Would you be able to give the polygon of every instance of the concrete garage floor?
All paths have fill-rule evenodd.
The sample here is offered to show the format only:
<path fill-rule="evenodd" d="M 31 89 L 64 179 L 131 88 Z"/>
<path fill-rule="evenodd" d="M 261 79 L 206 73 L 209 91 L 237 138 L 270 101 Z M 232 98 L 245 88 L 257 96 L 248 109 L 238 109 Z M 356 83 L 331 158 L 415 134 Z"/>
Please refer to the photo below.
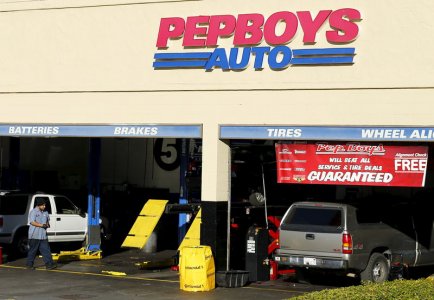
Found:
<path fill-rule="evenodd" d="M 40 257 L 35 263 L 36 270 L 25 270 L 25 259 L 19 259 L 0 266 L 0 300 L 7 299 L 140 299 L 146 297 L 153 300 L 166 299 L 254 299 L 285 299 L 300 295 L 304 293 L 324 289 L 330 287 L 296 283 L 281 279 L 274 281 L 252 283 L 242 288 L 225 288 L 219 287 L 209 292 L 187 292 L 179 289 L 179 273 L 168 268 L 163 268 L 148 270 L 142 270 L 135 266 L 134 263 L 149 260 L 159 261 L 172 257 L 175 251 L 165 251 L 153 254 L 147 254 L 134 250 L 128 250 L 110 255 L 100 260 L 74 261 L 59 264 L 56 270 L 46 271 Z M 127 276 L 116 276 L 103 274 L 102 271 L 125 272 Z"/>

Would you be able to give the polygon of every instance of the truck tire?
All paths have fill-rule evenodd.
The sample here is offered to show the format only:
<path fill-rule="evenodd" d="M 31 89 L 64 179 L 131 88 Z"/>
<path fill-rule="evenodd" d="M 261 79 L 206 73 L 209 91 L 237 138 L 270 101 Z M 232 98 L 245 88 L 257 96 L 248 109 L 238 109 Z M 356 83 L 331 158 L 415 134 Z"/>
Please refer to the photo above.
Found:
<path fill-rule="evenodd" d="M 381 283 L 387 281 L 389 276 L 390 268 L 389 263 L 387 259 L 383 254 L 377 253 L 373 253 L 370 257 L 366 269 L 360 273 L 360 277 L 362 281 L 368 281 L 376 283 Z"/>
<path fill-rule="evenodd" d="M 298 283 L 305 284 L 310 284 L 311 282 L 311 278 L 310 278 L 308 270 L 307 270 L 303 268 L 296 268 L 295 271 L 295 276 Z"/>
<path fill-rule="evenodd" d="M 28 237 L 27 233 L 25 233 L 21 232 L 15 239 L 14 243 L 14 247 L 16 250 L 18 255 L 21 257 L 27 256 L 27 255 L 29 248 L 28 242 Z"/>

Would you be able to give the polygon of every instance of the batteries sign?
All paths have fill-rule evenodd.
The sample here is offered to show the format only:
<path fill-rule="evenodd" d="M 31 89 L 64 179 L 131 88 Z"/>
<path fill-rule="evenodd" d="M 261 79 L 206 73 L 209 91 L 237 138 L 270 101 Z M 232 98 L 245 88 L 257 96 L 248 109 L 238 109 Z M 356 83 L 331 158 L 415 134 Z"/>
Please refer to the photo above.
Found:
<path fill-rule="evenodd" d="M 153 67 L 157 69 L 174 68 L 201 68 L 207 70 L 218 68 L 225 70 L 237 70 L 244 69 L 251 65 L 256 69 L 262 69 L 267 65 L 272 69 L 277 70 L 286 68 L 291 65 L 352 64 L 356 48 L 346 47 L 294 49 L 286 45 L 293 41 L 296 36 L 301 36 L 304 44 L 316 44 L 319 34 L 330 44 L 336 45 L 352 43 L 357 37 L 359 32 L 358 23 L 361 19 L 361 14 L 358 10 L 351 8 L 343 8 L 335 10 L 322 10 L 316 13 L 308 11 L 280 11 L 267 16 L 257 13 L 233 15 L 214 15 L 192 16 L 186 18 L 178 17 L 161 18 L 156 46 L 160 51 L 154 55 Z M 168 42 L 181 43 L 183 47 L 189 49 L 216 48 L 212 51 L 188 51 L 179 53 L 165 52 L 170 47 Z M 229 49 L 218 47 L 222 39 L 231 40 L 233 47 Z M 258 46 L 265 41 L 268 46 Z M 324 26 L 330 30 L 320 31 Z"/>
<path fill-rule="evenodd" d="M 177 138 L 181 137 L 188 138 L 200 138 L 202 135 L 202 125 L 167 125 L 151 124 L 129 125 L 85 125 L 81 126 L 58 124 L 52 124 L 48 125 L 42 124 L 2 124 L 0 127 L 0 136 L 29 137 L 108 137 L 155 138 Z"/>
<path fill-rule="evenodd" d="M 376 144 L 317 142 L 319 143 L 281 143 L 275 144 L 277 163 L 277 175 L 279 183 L 323 184 L 348 185 L 391 186 L 424 187 L 428 157 L 428 146 L 395 146 Z"/>

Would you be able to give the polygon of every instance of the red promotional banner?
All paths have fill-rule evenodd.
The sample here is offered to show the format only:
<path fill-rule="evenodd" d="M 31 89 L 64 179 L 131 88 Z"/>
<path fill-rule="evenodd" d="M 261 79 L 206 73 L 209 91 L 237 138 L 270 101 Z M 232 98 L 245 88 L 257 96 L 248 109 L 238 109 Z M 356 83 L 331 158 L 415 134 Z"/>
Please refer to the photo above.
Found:
<path fill-rule="evenodd" d="M 318 142 L 314 144 L 308 143 L 275 144 L 277 164 L 277 179 L 279 183 L 323 184 L 346 185 L 391 186 L 424 187 L 428 156 L 428 147 L 422 146 L 391 146 L 380 144 L 374 144 Z"/>

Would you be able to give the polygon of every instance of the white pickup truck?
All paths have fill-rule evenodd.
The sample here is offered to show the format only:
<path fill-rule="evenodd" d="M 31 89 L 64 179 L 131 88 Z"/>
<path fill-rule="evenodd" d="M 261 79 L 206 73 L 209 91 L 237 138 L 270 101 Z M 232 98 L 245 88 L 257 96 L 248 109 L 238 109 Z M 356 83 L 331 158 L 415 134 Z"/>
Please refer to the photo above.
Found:
<path fill-rule="evenodd" d="M 19 254 L 23 255 L 27 252 L 28 236 L 28 217 L 29 213 L 35 206 L 36 199 L 43 198 L 47 203 L 46 208 L 50 217 L 50 227 L 47 231 L 49 242 L 63 242 L 84 241 L 87 234 L 87 214 L 84 213 L 65 196 L 40 193 L 31 194 L 25 193 L 14 192 L 0 196 L 0 244 L 9 244 L 16 248 Z"/>

